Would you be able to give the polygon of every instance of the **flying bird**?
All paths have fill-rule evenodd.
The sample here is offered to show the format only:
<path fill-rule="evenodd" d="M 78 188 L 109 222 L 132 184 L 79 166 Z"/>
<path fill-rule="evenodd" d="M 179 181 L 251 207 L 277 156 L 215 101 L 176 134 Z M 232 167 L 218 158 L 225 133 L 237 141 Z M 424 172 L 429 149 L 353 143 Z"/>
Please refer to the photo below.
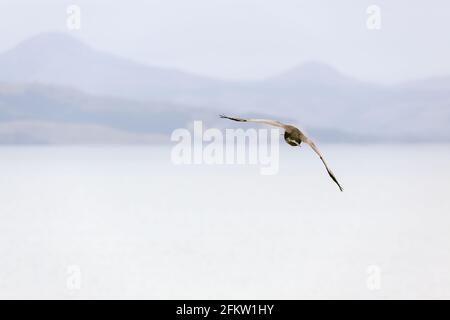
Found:
<path fill-rule="evenodd" d="M 337 180 L 334 174 L 330 169 L 325 161 L 323 156 L 318 148 L 313 141 L 300 131 L 297 127 L 290 125 L 284 124 L 280 122 L 275 120 L 263 119 L 248 119 L 233 117 L 229 117 L 224 115 L 220 115 L 220 118 L 222 118 L 240 122 L 252 122 L 265 124 L 277 127 L 284 129 L 284 138 L 287 143 L 292 146 L 300 146 L 301 142 L 308 144 L 320 158 L 324 165 L 328 173 L 331 178 L 338 186 L 341 192 L 344 190 Z"/>

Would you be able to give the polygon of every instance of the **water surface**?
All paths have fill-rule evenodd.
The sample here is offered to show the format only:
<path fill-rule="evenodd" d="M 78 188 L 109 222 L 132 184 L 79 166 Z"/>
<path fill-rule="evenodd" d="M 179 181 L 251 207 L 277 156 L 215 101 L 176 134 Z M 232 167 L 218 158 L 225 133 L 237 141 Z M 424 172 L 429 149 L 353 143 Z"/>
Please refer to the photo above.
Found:
<path fill-rule="evenodd" d="M 342 194 L 327 175 L 317 157 L 308 149 L 281 148 L 279 174 L 272 176 L 261 176 L 257 166 L 174 166 L 170 160 L 170 148 L 165 146 L 143 147 L 0 147 L 0 256 L 0 298 L 265 298 L 450 298 L 450 148 L 446 145 L 373 145 L 367 146 L 323 145 L 322 149 L 345 190 Z M 77 266 L 81 272 L 81 287 L 78 291 L 67 286 L 72 266 Z M 381 272 L 376 288 L 367 285 L 373 278 L 371 265 Z"/>

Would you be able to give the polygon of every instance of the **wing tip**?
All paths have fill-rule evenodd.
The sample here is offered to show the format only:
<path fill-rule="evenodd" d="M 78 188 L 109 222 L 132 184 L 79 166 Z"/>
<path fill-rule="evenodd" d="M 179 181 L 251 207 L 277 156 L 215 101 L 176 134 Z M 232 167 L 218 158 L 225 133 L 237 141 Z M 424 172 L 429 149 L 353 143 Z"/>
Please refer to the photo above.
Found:
<path fill-rule="evenodd" d="M 223 118 L 235 121 L 242 122 L 247 122 L 247 119 L 238 118 L 234 117 L 231 117 L 221 114 L 218 116 L 221 118 Z"/>

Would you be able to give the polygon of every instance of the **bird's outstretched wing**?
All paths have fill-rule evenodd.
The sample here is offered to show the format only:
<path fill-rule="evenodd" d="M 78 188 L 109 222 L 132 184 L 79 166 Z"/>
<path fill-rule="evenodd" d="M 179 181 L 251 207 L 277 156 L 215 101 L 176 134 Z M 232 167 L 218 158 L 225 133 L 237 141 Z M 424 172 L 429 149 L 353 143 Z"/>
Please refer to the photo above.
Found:
<path fill-rule="evenodd" d="M 337 180 L 334 174 L 329 168 L 323 157 L 323 156 L 317 146 L 315 145 L 313 141 L 308 138 L 305 138 L 304 142 L 310 146 L 320 158 L 324 165 L 329 175 L 332 179 L 338 186 L 341 192 L 342 191 L 344 190 Z"/>
<path fill-rule="evenodd" d="M 285 128 L 285 125 L 279 121 L 267 119 L 253 119 L 251 118 L 247 119 L 234 117 L 229 117 L 224 115 L 220 115 L 220 118 L 223 118 L 235 121 L 242 122 L 252 122 L 266 124 L 282 128 Z"/>

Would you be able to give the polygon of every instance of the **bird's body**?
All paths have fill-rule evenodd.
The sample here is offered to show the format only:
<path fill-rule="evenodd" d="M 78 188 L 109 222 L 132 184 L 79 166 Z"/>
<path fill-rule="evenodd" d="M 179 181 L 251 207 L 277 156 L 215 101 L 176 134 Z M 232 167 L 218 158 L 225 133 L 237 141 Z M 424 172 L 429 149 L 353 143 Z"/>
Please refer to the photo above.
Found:
<path fill-rule="evenodd" d="M 341 191 L 343 191 L 342 185 L 340 185 L 332 171 L 330 170 L 321 153 L 317 147 L 312 140 L 311 140 L 296 127 L 291 125 L 284 124 L 280 122 L 275 120 L 263 119 L 246 119 L 242 118 L 230 117 L 224 115 L 220 115 L 221 118 L 225 118 L 231 120 L 241 122 L 252 122 L 266 124 L 278 127 L 284 129 L 284 138 L 287 143 L 292 146 L 299 146 L 303 142 L 309 145 L 316 153 L 320 158 L 324 165 L 329 175 L 332 179 L 338 186 Z"/>
<path fill-rule="evenodd" d="M 284 138 L 287 143 L 292 146 L 300 146 L 301 142 L 303 141 L 305 136 L 304 135 L 299 129 L 295 127 L 290 125 L 286 125 L 285 127 Z"/>

